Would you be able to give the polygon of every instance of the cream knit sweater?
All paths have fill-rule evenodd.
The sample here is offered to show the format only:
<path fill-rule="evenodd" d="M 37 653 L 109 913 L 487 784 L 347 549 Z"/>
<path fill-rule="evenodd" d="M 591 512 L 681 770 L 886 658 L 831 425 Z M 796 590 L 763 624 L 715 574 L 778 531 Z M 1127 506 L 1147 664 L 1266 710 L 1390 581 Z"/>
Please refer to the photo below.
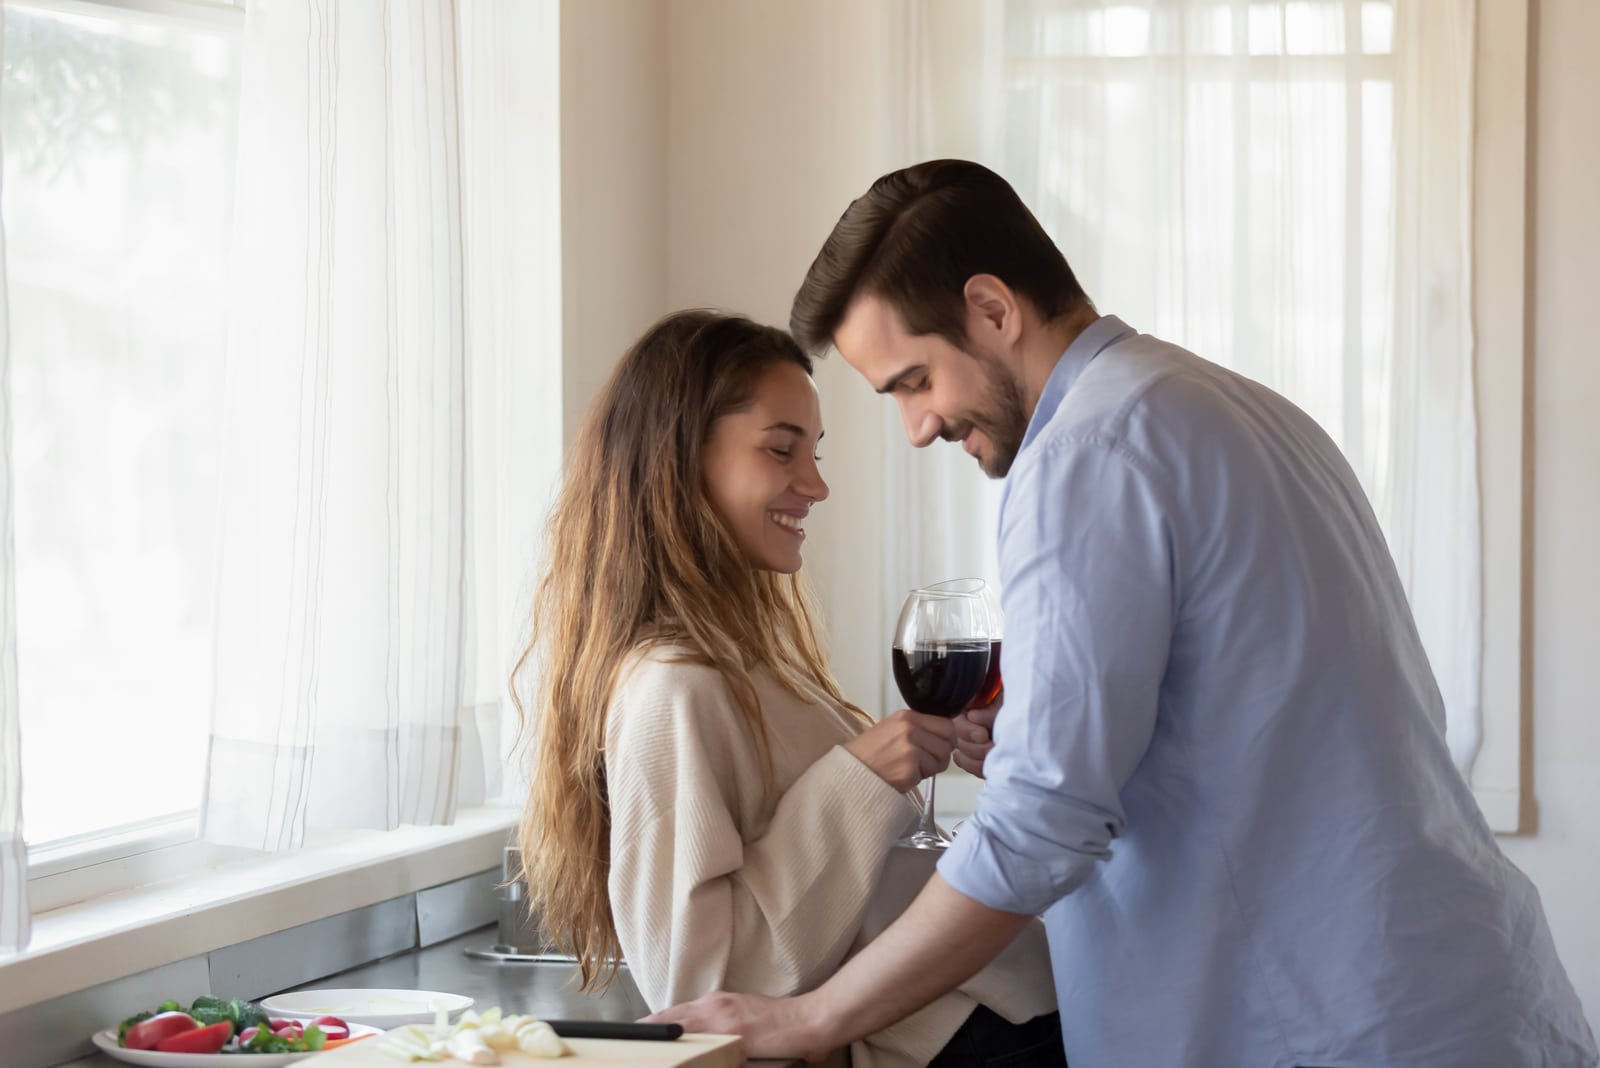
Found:
<path fill-rule="evenodd" d="M 754 679 L 770 739 L 775 789 L 764 792 L 760 750 L 722 677 L 711 667 L 671 662 L 675 649 L 636 653 L 619 677 L 607 725 L 606 771 L 611 820 L 610 898 L 622 950 L 645 1002 L 655 1011 L 719 989 L 782 996 L 814 989 L 900 913 L 931 874 L 936 855 L 892 846 L 916 815 L 915 804 L 882 780 L 841 746 L 862 728 L 819 690 L 797 700 L 763 671 Z M 925 1064 L 942 1048 L 979 1001 L 1015 1023 L 1056 1009 L 1042 926 L 1036 919 L 1000 958 L 958 990 L 850 1048 L 854 1068 L 890 1068 Z"/>

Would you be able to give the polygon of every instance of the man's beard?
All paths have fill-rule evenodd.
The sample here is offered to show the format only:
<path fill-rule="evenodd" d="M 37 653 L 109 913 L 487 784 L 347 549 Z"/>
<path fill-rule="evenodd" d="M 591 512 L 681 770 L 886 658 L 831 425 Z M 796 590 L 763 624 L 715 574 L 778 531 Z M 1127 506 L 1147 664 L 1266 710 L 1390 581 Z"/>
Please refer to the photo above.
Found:
<path fill-rule="evenodd" d="M 978 459 L 980 467 L 989 478 L 1000 479 L 1005 477 L 1013 463 L 1025 436 L 1029 419 L 1024 409 L 1023 395 L 1019 384 L 1001 365 L 983 355 L 968 352 L 978 362 L 988 382 L 988 388 L 981 410 L 972 410 L 965 414 L 960 422 L 946 429 L 942 436 L 949 441 L 961 440 L 969 430 L 974 428 L 982 432 L 990 447 L 988 453 Z"/>

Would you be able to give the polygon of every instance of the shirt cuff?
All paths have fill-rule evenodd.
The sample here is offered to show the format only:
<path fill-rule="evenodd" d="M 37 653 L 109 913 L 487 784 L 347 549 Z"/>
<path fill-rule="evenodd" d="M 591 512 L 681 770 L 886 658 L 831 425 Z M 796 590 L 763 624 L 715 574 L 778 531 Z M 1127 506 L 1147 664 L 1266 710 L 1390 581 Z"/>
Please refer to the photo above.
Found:
<path fill-rule="evenodd" d="M 1080 824 L 1093 826 L 1094 818 L 1070 805 L 1048 805 L 1009 795 L 991 783 L 979 798 L 978 811 L 968 819 L 938 864 L 939 875 L 953 888 L 993 910 L 1037 916 L 1089 878 L 1097 861 L 1109 855 L 1104 838 L 1090 833 L 1073 834 Z"/>

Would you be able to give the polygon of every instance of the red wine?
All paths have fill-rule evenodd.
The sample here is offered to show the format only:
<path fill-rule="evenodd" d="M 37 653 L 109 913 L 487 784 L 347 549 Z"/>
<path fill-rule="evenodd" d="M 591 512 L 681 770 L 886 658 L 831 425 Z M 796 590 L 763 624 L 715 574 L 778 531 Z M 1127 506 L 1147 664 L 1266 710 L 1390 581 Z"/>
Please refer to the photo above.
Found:
<path fill-rule="evenodd" d="M 952 717 L 960 713 L 977 695 L 988 671 L 991 643 L 984 640 L 933 642 L 906 650 L 894 647 L 892 657 L 895 679 L 902 695 L 911 709 L 925 714 Z"/>
<path fill-rule="evenodd" d="M 990 644 L 990 659 L 987 673 L 974 704 L 980 707 L 990 705 L 1000 696 L 1003 686 L 1001 671 L 1001 639 L 995 639 Z"/>

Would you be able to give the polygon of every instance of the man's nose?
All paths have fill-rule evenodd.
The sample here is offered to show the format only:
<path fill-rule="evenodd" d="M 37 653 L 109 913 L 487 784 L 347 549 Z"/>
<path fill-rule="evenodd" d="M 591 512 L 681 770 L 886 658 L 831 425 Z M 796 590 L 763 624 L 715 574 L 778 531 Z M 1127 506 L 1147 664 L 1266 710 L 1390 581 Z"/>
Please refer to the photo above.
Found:
<path fill-rule="evenodd" d="M 903 408 L 902 413 L 909 441 L 916 448 L 926 447 L 939 438 L 943 427 L 943 422 L 937 414 L 928 410 L 915 410 L 908 406 Z"/>

